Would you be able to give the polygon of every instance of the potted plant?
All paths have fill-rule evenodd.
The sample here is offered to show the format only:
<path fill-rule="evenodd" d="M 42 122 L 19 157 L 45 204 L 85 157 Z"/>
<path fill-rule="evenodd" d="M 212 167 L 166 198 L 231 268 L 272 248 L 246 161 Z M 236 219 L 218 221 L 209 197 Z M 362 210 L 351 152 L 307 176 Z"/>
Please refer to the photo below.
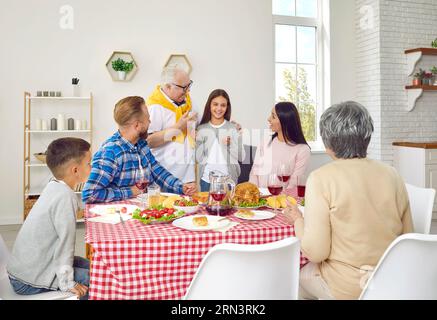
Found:
<path fill-rule="evenodd" d="M 430 71 L 431 71 L 431 72 L 433 76 L 433 78 L 432 85 L 437 86 L 437 66 L 433 66 Z"/>
<path fill-rule="evenodd" d="M 420 70 L 418 72 L 414 74 L 413 84 L 414 86 L 418 86 L 422 85 L 422 81 L 426 72 L 422 69 L 418 69 Z"/>
<path fill-rule="evenodd" d="M 432 48 L 437 48 L 437 38 L 433 41 L 432 42 L 431 44 Z"/>
<path fill-rule="evenodd" d="M 114 70 L 118 72 L 118 76 L 119 80 L 125 80 L 126 76 L 126 74 L 133 70 L 133 66 L 134 68 L 134 63 L 133 61 L 129 62 L 127 62 L 120 58 L 119 58 L 116 60 L 112 61 L 112 66 Z"/>
<path fill-rule="evenodd" d="M 425 85 L 429 85 L 428 86 L 432 85 L 432 80 L 433 74 L 430 72 L 425 72 L 423 78 L 422 82 L 424 86 Z"/>

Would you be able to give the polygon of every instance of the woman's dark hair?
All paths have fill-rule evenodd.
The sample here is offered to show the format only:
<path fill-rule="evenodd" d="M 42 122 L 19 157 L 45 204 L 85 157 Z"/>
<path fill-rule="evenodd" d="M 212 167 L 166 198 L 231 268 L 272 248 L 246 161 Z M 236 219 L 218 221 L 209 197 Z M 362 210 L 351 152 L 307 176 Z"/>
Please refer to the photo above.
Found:
<path fill-rule="evenodd" d="M 291 145 L 300 144 L 308 144 L 305 138 L 303 133 L 299 115 L 298 111 L 296 107 L 293 103 L 289 102 L 280 102 L 275 105 L 275 110 L 280 122 L 282 130 L 283 135 L 286 143 Z M 276 132 L 272 137 L 272 141 L 279 135 Z"/>
<path fill-rule="evenodd" d="M 211 106 L 212 100 L 216 98 L 221 96 L 225 98 L 227 101 L 227 109 L 225 113 L 224 118 L 228 121 L 230 120 L 231 116 L 231 104 L 229 96 L 225 90 L 221 89 L 214 89 L 210 94 L 206 103 L 203 114 L 200 124 L 204 124 L 209 122 L 211 119 Z"/>

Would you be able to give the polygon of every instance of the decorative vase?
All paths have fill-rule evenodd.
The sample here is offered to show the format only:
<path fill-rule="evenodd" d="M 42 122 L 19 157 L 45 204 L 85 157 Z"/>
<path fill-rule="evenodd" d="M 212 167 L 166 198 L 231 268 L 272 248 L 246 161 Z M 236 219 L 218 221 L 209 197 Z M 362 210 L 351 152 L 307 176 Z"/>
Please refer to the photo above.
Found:
<path fill-rule="evenodd" d="M 58 114 L 57 121 L 57 130 L 60 131 L 64 131 L 65 129 L 65 119 L 63 114 Z"/>
<path fill-rule="evenodd" d="M 79 119 L 75 119 L 74 122 L 74 130 L 81 130 L 81 121 Z"/>
<path fill-rule="evenodd" d="M 126 72 L 124 71 L 118 71 L 118 76 L 119 80 L 125 80 L 126 76 Z"/>
<path fill-rule="evenodd" d="M 75 97 L 80 97 L 80 89 L 78 84 L 74 85 L 72 85 L 72 96 Z"/>
<path fill-rule="evenodd" d="M 69 118 L 68 121 L 68 130 L 74 130 L 74 120 L 73 118 Z"/>
<path fill-rule="evenodd" d="M 54 129 L 56 132 L 57 128 L 57 120 L 56 118 L 52 118 L 50 121 L 50 128 L 53 132 Z"/>
<path fill-rule="evenodd" d="M 414 78 L 413 80 L 413 84 L 414 86 L 418 86 L 422 85 L 422 80 L 417 78 Z"/>

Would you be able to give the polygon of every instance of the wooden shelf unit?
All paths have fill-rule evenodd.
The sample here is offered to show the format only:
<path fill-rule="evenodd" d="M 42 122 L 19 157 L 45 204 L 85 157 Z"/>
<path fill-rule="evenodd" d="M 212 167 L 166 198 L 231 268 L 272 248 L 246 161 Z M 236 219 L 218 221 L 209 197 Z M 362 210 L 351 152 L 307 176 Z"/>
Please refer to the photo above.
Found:
<path fill-rule="evenodd" d="M 437 48 L 415 48 L 413 49 L 409 49 L 404 51 L 405 55 L 406 53 L 408 68 L 408 75 L 411 76 L 414 72 L 415 68 L 417 64 L 424 55 L 429 56 L 437 56 Z M 414 108 L 417 100 L 420 98 L 424 91 L 437 91 L 437 86 L 423 85 L 417 86 L 409 85 L 404 87 L 407 90 L 408 106 L 407 110 L 411 112 Z"/>
<path fill-rule="evenodd" d="M 31 160 L 31 140 L 37 137 L 32 136 L 36 134 L 36 136 L 53 134 L 53 141 L 57 136 L 57 134 L 85 134 L 89 137 L 89 141 L 92 146 L 93 132 L 93 96 L 91 92 L 89 96 L 81 97 L 37 97 L 33 96 L 28 92 L 24 92 L 24 133 L 23 172 L 23 221 L 25 220 L 27 215 L 34 203 L 36 198 L 41 194 L 42 190 L 36 190 L 31 187 L 31 180 L 32 168 L 41 168 L 37 170 L 48 170 L 47 164 Z M 75 101 L 79 103 L 87 102 L 89 110 L 88 116 L 89 122 L 89 130 L 48 130 L 44 131 L 31 129 L 31 114 L 33 106 L 31 101 L 55 101 L 59 102 L 66 101 Z M 83 218 L 79 218 L 77 222 L 84 222 Z M 74 192 L 79 196 L 82 192 L 76 191 Z"/>

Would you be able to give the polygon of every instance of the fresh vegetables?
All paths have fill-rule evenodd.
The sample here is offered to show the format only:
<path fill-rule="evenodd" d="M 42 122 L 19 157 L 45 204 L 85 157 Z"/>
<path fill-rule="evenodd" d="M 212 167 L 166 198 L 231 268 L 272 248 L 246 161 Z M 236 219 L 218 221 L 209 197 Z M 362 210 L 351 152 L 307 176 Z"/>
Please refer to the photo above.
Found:
<path fill-rule="evenodd" d="M 246 208 L 257 207 L 265 206 L 267 204 L 267 200 L 264 198 L 260 198 L 258 202 L 259 203 L 242 202 L 241 201 L 238 205 L 238 207 Z M 234 203 L 233 205 L 235 205 Z"/>
<path fill-rule="evenodd" d="M 169 222 L 184 215 L 186 213 L 181 210 L 176 210 L 172 208 L 164 208 L 160 205 L 155 207 L 156 208 L 142 210 L 136 209 L 133 213 L 131 217 L 138 220 L 145 224 L 160 222 L 160 223 Z"/>
<path fill-rule="evenodd" d="M 185 198 L 181 198 L 183 199 L 177 200 L 174 202 L 174 206 L 184 207 L 188 207 L 197 206 L 199 204 L 197 200 L 192 200 Z"/>

